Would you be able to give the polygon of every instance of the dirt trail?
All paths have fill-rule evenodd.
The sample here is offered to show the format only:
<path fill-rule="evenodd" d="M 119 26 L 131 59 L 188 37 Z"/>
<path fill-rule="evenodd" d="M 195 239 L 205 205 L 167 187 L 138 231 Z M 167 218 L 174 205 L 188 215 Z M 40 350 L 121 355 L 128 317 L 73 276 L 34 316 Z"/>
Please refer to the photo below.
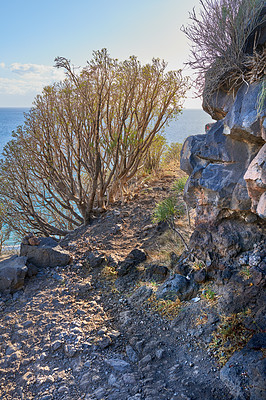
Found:
<path fill-rule="evenodd" d="M 128 291 L 121 291 L 114 281 L 113 270 L 104 264 L 91 269 L 88 262 L 90 251 L 102 253 L 114 262 L 124 259 L 133 248 L 141 247 L 153 254 L 161 234 L 151 223 L 151 213 L 157 201 L 167 196 L 174 178 L 170 176 L 141 189 L 134 200 L 122 207 L 117 205 L 92 224 L 87 230 L 76 232 L 64 243 L 73 254 L 73 263 L 65 268 L 43 269 L 34 277 L 27 280 L 24 289 L 12 295 L 0 297 L 0 397 L 4 400 L 30 399 L 51 400 L 105 399 L 110 400 L 200 400 L 219 400 L 232 399 L 227 390 L 220 381 L 218 367 L 208 354 L 207 345 L 211 330 L 204 335 L 198 328 L 178 320 L 168 321 L 152 311 L 148 304 L 131 296 L 133 288 Z M 181 225 L 184 235 L 189 234 L 188 229 Z"/>

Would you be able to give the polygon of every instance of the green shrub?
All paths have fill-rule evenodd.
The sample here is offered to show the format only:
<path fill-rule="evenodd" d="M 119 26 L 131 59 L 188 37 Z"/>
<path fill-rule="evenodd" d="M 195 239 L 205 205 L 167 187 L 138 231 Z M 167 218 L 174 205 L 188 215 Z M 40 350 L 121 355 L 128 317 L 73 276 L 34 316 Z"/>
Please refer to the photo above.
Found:
<path fill-rule="evenodd" d="M 174 182 L 172 189 L 177 193 L 180 193 L 184 191 L 184 189 L 186 182 L 188 178 L 189 177 L 185 176 L 178 179 L 178 180 Z"/>
<path fill-rule="evenodd" d="M 153 221 L 156 222 L 167 222 L 168 225 L 170 229 L 171 229 L 179 236 L 183 243 L 186 249 L 188 250 L 188 247 L 186 242 L 184 238 L 175 225 L 175 219 L 180 217 L 184 215 L 185 213 L 185 209 L 182 203 L 178 203 L 177 200 L 178 201 L 177 197 L 169 197 L 158 203 L 154 211 L 153 216 Z"/>
<path fill-rule="evenodd" d="M 158 203 L 154 211 L 153 218 L 154 222 L 167 222 L 177 217 L 181 217 L 185 212 L 184 207 L 182 204 L 178 204 L 176 198 L 174 197 L 169 197 Z"/>
<path fill-rule="evenodd" d="M 4 243 L 9 239 L 10 235 L 10 230 L 3 222 L 4 210 L 0 203 L 0 255 L 1 255 L 3 248 Z"/>

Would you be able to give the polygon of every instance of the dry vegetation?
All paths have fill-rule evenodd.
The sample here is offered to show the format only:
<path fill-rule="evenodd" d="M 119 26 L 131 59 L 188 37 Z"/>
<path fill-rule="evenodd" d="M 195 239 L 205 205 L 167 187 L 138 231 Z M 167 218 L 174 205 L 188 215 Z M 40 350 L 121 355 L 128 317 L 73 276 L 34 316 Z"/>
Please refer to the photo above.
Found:
<path fill-rule="evenodd" d="M 265 21 L 265 15 L 263 18 L 260 14 L 264 6 L 264 0 L 200 0 L 201 6 L 199 13 L 194 10 L 189 15 L 191 23 L 188 26 L 181 28 L 191 42 L 191 57 L 187 64 L 196 72 L 195 85 L 200 96 L 203 92 L 207 100 L 220 88 L 224 88 L 227 91 L 235 91 L 243 82 L 250 83 L 260 80 L 265 76 L 265 47 L 261 46 L 257 47 L 258 35 L 253 35 L 256 28 Z M 251 44 L 253 51 L 247 53 L 247 40 L 254 40 Z"/>

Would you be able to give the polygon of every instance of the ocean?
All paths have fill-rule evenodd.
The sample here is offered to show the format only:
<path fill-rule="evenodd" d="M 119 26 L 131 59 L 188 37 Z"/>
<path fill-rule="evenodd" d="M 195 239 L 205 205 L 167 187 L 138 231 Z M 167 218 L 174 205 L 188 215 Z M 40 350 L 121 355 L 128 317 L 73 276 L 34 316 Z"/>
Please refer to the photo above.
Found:
<path fill-rule="evenodd" d="M 177 120 L 171 122 L 165 129 L 164 134 L 167 140 L 168 144 L 170 144 L 174 142 L 183 143 L 186 138 L 191 135 L 201 134 L 205 133 L 205 124 L 212 122 L 211 117 L 202 110 L 198 109 L 187 109 L 179 116 Z M 12 139 L 12 131 L 15 131 L 17 126 L 23 125 L 24 119 L 24 113 L 28 112 L 30 108 L 0 108 L 0 157 L 5 144 Z M 9 242 L 6 243 L 7 247 L 15 245 L 14 240 L 11 235 Z"/>
<path fill-rule="evenodd" d="M 12 131 L 16 130 L 16 127 L 23 124 L 24 120 L 24 113 L 29 111 L 29 108 L 0 108 L 0 154 L 1 154 L 4 146 L 8 141 L 12 139 Z"/>
<path fill-rule="evenodd" d="M 177 120 L 172 121 L 165 129 L 165 136 L 169 144 L 173 142 L 183 143 L 187 136 L 205 133 L 205 124 L 212 122 L 211 117 L 201 109 L 187 109 L 179 116 Z M 0 154 L 1 154 L 4 146 L 12 137 L 12 131 L 17 129 L 16 127 L 23 124 L 24 118 L 24 113 L 30 110 L 27 108 L 0 108 Z"/>

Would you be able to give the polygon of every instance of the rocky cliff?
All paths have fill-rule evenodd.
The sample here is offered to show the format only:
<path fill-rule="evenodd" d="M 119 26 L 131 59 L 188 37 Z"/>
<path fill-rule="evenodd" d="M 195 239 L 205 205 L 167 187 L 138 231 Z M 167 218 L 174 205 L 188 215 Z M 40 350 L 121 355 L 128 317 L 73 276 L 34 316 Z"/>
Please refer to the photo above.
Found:
<path fill-rule="evenodd" d="M 257 243 L 265 238 L 266 200 L 266 163 L 265 159 L 266 151 L 266 119 L 266 105 L 258 112 L 256 106 L 263 88 L 263 80 L 249 85 L 243 82 L 234 99 L 230 93 L 222 98 L 223 102 L 219 102 L 221 98 L 218 93 L 212 109 L 217 111 L 220 106 L 220 115 L 226 114 L 224 118 L 217 121 L 206 134 L 189 137 L 184 144 L 181 156 L 181 168 L 190 175 L 185 188 L 185 200 L 189 206 L 197 210 L 196 229 L 191 239 L 191 246 L 197 248 L 202 257 L 207 254 L 209 258 L 217 256 L 228 257 L 235 256 L 242 251 L 248 251 Z"/>
<path fill-rule="evenodd" d="M 265 83 L 265 63 L 264 65 L 264 77 L 249 83 L 245 81 L 233 91 L 221 88 L 207 98 L 203 98 L 203 107 L 216 121 L 204 135 L 191 136 L 185 141 L 181 154 L 181 168 L 189 175 L 184 194 L 185 200 L 189 207 L 196 209 L 195 229 L 190 240 L 190 257 L 202 260 L 202 270 L 198 272 L 213 281 L 219 294 L 218 308 L 220 316 L 251 312 L 253 318 L 245 322 L 253 337 L 243 350 L 236 352 L 221 370 L 220 377 L 228 386 L 235 399 L 264 399 L 266 389 L 265 374 L 265 359 L 261 352 L 265 345 L 265 331 L 266 327 L 265 312 L 266 258 L 266 124 Z M 259 338 L 263 340 L 264 344 L 256 344 L 256 350 L 251 343 Z M 265 22 L 260 37 L 265 39 Z M 261 54 L 265 55 L 265 43 Z M 184 260 L 189 256 L 185 253 Z M 250 370 L 252 363 L 254 368 Z"/>

